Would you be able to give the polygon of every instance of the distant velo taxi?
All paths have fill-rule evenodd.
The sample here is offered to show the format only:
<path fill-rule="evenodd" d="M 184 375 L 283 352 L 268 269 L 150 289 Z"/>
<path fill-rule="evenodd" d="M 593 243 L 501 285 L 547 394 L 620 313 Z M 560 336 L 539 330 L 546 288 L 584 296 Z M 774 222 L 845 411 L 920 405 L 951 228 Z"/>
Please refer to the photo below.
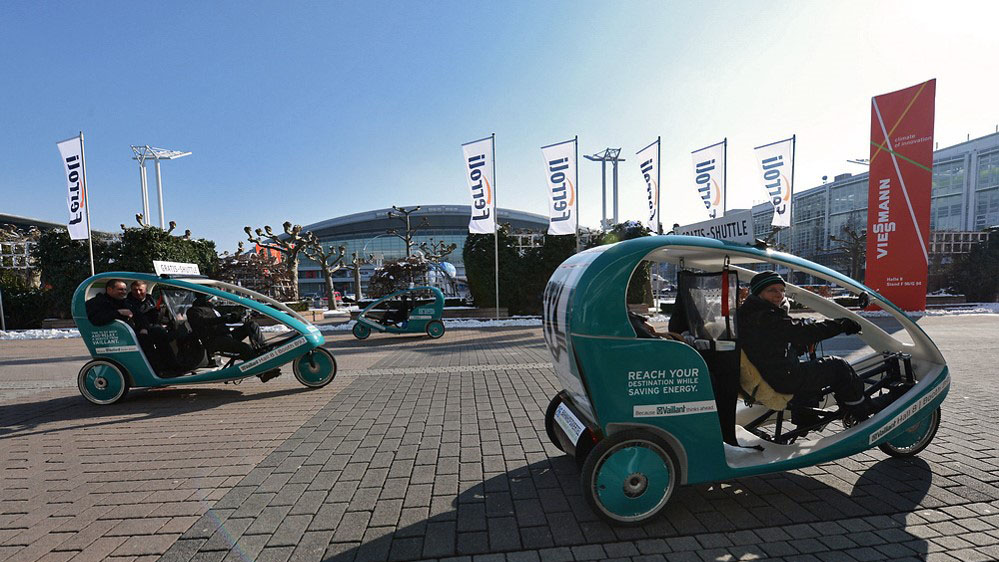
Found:
<path fill-rule="evenodd" d="M 893 457 L 916 455 L 932 441 L 940 422 L 940 406 L 951 383 L 946 362 L 930 338 L 899 308 L 861 284 L 827 268 L 795 256 L 766 249 L 691 236 L 652 236 L 594 248 L 570 257 L 553 273 L 544 294 L 544 334 L 562 390 L 552 399 L 545 415 L 546 432 L 555 446 L 575 457 L 580 468 L 584 497 L 597 514 L 613 524 L 639 524 L 660 513 L 678 485 L 716 481 L 801 468 L 856 454 L 876 446 Z M 813 396 L 780 395 L 768 387 L 742 352 L 737 330 L 738 294 L 757 270 L 779 267 L 814 276 L 852 295 L 861 308 L 876 304 L 902 326 L 894 335 L 838 303 L 788 283 L 787 297 L 828 318 L 851 318 L 862 326 L 860 349 L 850 361 L 879 410 L 863 422 L 854 423 L 836 408 L 828 390 Z M 648 263 L 671 263 L 679 270 L 675 314 L 685 314 L 691 338 L 685 340 L 640 337 L 626 307 L 626 291 L 632 277 Z"/>

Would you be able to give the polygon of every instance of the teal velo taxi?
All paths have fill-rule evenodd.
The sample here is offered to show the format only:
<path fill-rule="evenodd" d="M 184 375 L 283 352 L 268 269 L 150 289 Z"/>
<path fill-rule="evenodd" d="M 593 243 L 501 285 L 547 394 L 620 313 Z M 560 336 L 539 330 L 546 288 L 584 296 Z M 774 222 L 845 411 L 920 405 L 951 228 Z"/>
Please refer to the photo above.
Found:
<path fill-rule="evenodd" d="M 367 306 L 358 316 L 352 330 L 353 335 L 358 339 L 366 339 L 373 331 L 398 334 L 426 333 L 430 338 L 437 339 L 445 334 L 445 326 L 442 320 L 444 304 L 444 295 L 439 288 L 428 286 L 420 286 L 394 292 L 379 299 Z"/>
<path fill-rule="evenodd" d="M 81 368 L 78 377 L 78 388 L 86 399 L 95 404 L 111 404 L 123 399 L 130 388 L 148 388 L 197 383 L 236 382 L 270 372 L 290 362 L 295 378 L 308 388 L 320 388 L 331 382 L 336 375 L 337 365 L 333 354 L 323 346 L 325 339 L 317 328 L 287 306 L 265 295 L 228 283 L 201 277 L 171 278 L 144 273 L 110 272 L 89 277 L 77 288 L 72 299 L 72 314 L 92 359 Z M 136 281 L 145 283 L 146 290 L 156 304 L 157 322 L 169 336 L 169 341 L 159 344 L 158 353 L 171 355 L 173 368 L 169 371 L 155 366 L 140 343 L 135 323 L 118 318 L 105 325 L 94 325 L 87 317 L 86 302 L 105 291 L 106 284 L 112 280 L 123 280 L 127 286 Z M 192 330 L 187 314 L 198 296 L 215 300 L 217 307 L 244 320 L 254 317 L 268 319 L 265 323 L 284 326 L 287 330 L 276 332 L 248 357 L 245 353 L 219 350 Z"/>
<path fill-rule="evenodd" d="M 951 383 L 946 362 L 937 347 L 910 317 L 882 296 L 859 283 L 821 265 L 778 251 L 697 237 L 667 235 L 646 237 L 586 250 L 567 259 L 550 278 L 544 294 L 544 335 L 562 390 L 553 397 L 545 415 L 546 431 L 554 446 L 575 457 L 580 468 L 583 495 L 596 514 L 615 525 L 637 525 L 660 513 L 678 486 L 797 469 L 846 457 L 877 447 L 890 456 L 907 457 L 921 452 L 932 440 L 940 423 L 940 407 Z M 787 297 L 806 308 L 808 317 L 849 318 L 860 325 L 861 332 L 842 341 L 854 346 L 846 358 L 863 383 L 868 404 L 875 404 L 868 418 L 852 419 L 833 402 L 830 388 L 807 395 L 783 395 L 769 387 L 743 352 L 738 331 L 740 292 L 745 293 L 751 278 L 760 270 L 790 271 L 816 278 L 851 308 L 788 282 Z M 685 314 L 685 337 L 658 331 L 641 335 L 642 324 L 629 315 L 626 295 L 630 282 L 647 279 L 650 264 L 672 264 L 679 278 L 673 317 Z M 892 318 L 881 321 L 856 314 L 859 308 L 878 307 Z M 877 325 L 893 321 L 899 328 L 891 333 Z M 811 349 L 804 354 L 821 358 L 821 349 Z"/>

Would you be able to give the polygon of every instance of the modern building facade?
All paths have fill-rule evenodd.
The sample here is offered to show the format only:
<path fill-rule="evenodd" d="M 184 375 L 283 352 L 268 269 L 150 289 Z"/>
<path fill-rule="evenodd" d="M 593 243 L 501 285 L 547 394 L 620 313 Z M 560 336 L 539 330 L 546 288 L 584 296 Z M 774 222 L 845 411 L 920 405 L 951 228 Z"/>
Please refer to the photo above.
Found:
<path fill-rule="evenodd" d="M 989 235 L 982 230 L 999 224 L 999 132 L 934 151 L 930 220 L 930 263 L 946 264 L 957 254 L 968 252 L 973 245 Z M 869 173 L 837 175 L 831 182 L 794 193 L 792 201 L 792 228 L 781 231 L 774 243 L 790 252 L 849 274 L 845 247 L 849 238 L 848 229 L 858 233 L 866 230 Z M 773 209 L 769 202 L 752 207 L 756 238 L 764 239 L 771 231 Z"/>
<path fill-rule="evenodd" d="M 406 257 L 406 243 L 400 238 L 387 232 L 393 229 L 400 234 L 405 234 L 406 222 L 391 207 L 339 217 L 304 226 L 302 232 L 313 232 L 324 245 L 335 247 L 344 246 L 347 258 L 355 252 L 360 256 L 374 256 L 374 264 L 361 267 L 362 291 L 365 287 L 376 266 L 382 263 Z M 457 245 L 456 249 L 443 260 L 455 266 L 459 277 L 464 278 L 464 267 L 462 252 L 468 232 L 468 224 L 471 211 L 469 205 L 425 205 L 410 215 L 410 226 L 414 233 L 414 250 L 422 243 L 440 242 Z M 548 217 L 509 209 L 499 208 L 497 212 L 499 224 L 509 224 L 514 231 L 543 232 L 548 229 Z M 299 269 L 299 286 L 301 296 L 318 295 L 324 293 L 324 281 L 318 264 L 303 257 Z M 338 290 L 354 291 L 352 274 L 345 269 L 334 273 L 334 283 Z"/>

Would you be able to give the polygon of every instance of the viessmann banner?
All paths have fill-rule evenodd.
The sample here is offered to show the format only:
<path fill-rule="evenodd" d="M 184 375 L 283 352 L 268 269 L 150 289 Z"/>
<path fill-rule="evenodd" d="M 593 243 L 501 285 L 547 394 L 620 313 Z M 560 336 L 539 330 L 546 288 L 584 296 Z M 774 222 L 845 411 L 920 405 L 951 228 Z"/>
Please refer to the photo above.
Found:
<path fill-rule="evenodd" d="M 872 98 L 870 170 L 869 182 L 866 284 L 905 310 L 924 310 L 926 302 L 928 263 L 929 225 L 932 179 L 935 79 L 902 90 Z"/>
<path fill-rule="evenodd" d="M 555 235 L 575 235 L 578 221 L 577 212 L 576 188 L 577 184 L 576 171 L 576 139 L 542 147 L 543 156 L 549 193 L 549 213 L 550 219 L 548 234 Z"/>
<path fill-rule="evenodd" d="M 493 161 L 493 136 L 482 139 L 462 145 L 466 168 L 465 172 L 472 199 L 469 227 L 469 233 L 487 234 L 495 232 L 495 188 Z"/>

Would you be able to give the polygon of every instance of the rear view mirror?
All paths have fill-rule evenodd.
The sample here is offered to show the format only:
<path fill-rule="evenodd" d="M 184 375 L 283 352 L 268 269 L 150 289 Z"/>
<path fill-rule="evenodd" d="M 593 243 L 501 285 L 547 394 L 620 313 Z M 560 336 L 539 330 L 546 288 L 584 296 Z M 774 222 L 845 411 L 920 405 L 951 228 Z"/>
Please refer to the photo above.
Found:
<path fill-rule="evenodd" d="M 858 307 L 862 309 L 866 309 L 870 304 L 870 298 L 869 294 L 865 291 L 858 294 Z"/>

